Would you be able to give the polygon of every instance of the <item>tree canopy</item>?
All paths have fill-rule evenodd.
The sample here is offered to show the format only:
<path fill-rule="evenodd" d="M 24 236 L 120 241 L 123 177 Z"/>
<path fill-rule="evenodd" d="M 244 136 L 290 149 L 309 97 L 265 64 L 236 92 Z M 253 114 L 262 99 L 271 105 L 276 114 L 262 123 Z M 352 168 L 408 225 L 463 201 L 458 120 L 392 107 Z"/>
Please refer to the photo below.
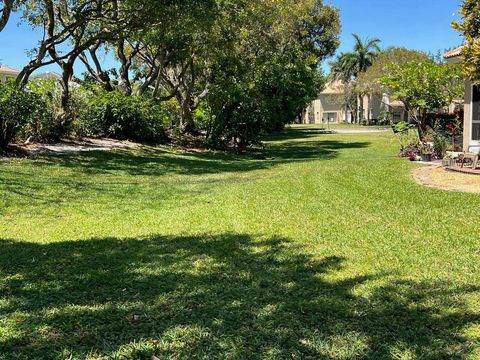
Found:
<path fill-rule="evenodd" d="M 384 50 L 378 54 L 369 68 L 364 72 L 359 74 L 357 80 L 357 86 L 360 92 L 380 95 L 384 93 L 385 90 L 380 81 L 380 80 L 386 73 L 387 68 L 392 64 L 401 64 L 414 61 L 430 61 L 430 57 L 426 54 L 419 51 L 402 48 L 393 47 Z"/>
<path fill-rule="evenodd" d="M 381 83 L 388 88 L 393 98 L 401 101 L 417 125 L 420 137 L 422 140 L 426 132 L 426 119 L 428 113 L 449 106 L 454 99 L 462 97 L 464 92 L 464 87 L 461 69 L 459 66 L 446 64 L 439 64 L 432 61 L 413 61 L 408 63 L 394 64 L 387 67 L 385 74 L 381 79 Z"/>
<path fill-rule="evenodd" d="M 462 21 L 453 23 L 454 28 L 458 30 L 465 37 L 466 45 L 462 52 L 464 59 L 464 70 L 467 76 L 476 83 L 480 83 L 480 2 L 477 0 L 464 0 L 460 12 L 463 18 Z"/>
<path fill-rule="evenodd" d="M 31 60 L 23 69 L 17 79 L 17 84 L 21 87 L 26 85 L 32 73 L 46 65 L 57 64 L 61 70 L 63 124 L 68 128 L 75 116 L 72 112 L 70 85 L 74 77 L 75 63 L 82 62 L 87 71 L 84 79 L 98 87 L 95 91 L 118 92 L 127 97 L 135 96 L 152 98 L 159 103 L 175 101 L 177 118 L 171 121 L 182 132 L 206 132 L 207 141 L 216 146 L 233 141 L 240 146 L 247 146 L 260 133 L 280 127 L 294 120 L 317 94 L 324 80 L 318 69 L 321 61 L 334 54 L 339 44 L 340 21 L 338 11 L 319 0 L 186 0 L 181 2 L 169 0 L 158 1 L 154 0 L 25 0 L 20 2 L 24 21 L 43 30 L 45 35 L 31 52 Z M 100 60 L 102 53 L 114 54 L 118 67 L 106 70 Z M 12 2 L 6 0 L 4 10 Z M 368 56 L 368 47 L 361 59 Z M 362 54 L 363 44 L 358 49 Z"/>
<path fill-rule="evenodd" d="M 355 42 L 353 49 L 353 51 L 340 54 L 337 59 L 331 62 L 332 74 L 336 79 L 340 79 L 344 81 L 349 81 L 357 78 L 360 74 L 365 72 L 370 67 L 381 50 L 379 46 L 380 40 L 376 38 L 362 40 L 358 34 L 352 34 L 354 38 Z"/>

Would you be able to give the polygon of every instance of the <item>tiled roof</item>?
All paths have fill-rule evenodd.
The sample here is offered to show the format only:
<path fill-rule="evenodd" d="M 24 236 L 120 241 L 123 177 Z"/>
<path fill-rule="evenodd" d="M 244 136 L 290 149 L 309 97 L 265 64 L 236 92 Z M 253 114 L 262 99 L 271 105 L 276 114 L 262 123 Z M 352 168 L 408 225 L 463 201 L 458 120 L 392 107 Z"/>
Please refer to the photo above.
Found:
<path fill-rule="evenodd" d="M 19 70 L 15 69 L 3 64 L 0 64 L 0 73 L 2 74 L 13 75 L 17 75 L 21 72 Z"/>
<path fill-rule="evenodd" d="M 464 46 L 461 46 L 454 49 L 448 51 L 444 54 L 444 58 L 447 59 L 457 57 L 461 55 L 462 51 L 464 48 Z"/>
<path fill-rule="evenodd" d="M 323 94 L 343 94 L 345 90 L 344 89 L 344 84 L 342 81 L 338 80 L 328 82 L 325 86 L 325 89 L 320 93 Z"/>

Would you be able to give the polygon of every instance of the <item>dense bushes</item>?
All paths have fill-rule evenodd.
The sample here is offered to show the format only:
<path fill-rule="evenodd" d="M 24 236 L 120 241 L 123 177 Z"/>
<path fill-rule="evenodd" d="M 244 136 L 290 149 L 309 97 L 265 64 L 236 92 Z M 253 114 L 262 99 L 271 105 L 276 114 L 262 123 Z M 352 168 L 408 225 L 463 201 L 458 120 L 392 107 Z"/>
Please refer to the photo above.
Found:
<path fill-rule="evenodd" d="M 116 91 L 110 92 L 105 92 L 101 91 L 88 97 L 86 106 L 81 116 L 83 129 L 87 135 L 110 137 L 120 139 L 127 139 L 143 141 L 159 141 L 165 137 L 164 129 L 164 125 L 169 122 L 169 115 L 162 103 L 151 98 L 126 96 Z"/>
<path fill-rule="evenodd" d="M 14 83 L 0 83 L 0 147 L 5 147 L 14 139 L 23 141 L 27 140 L 43 142 L 58 140 L 65 137 L 77 137 L 81 136 L 106 137 L 152 142 L 158 142 L 165 139 L 165 128 L 174 123 L 175 109 L 172 109 L 171 102 L 161 102 L 147 96 L 139 97 L 126 96 L 118 91 L 107 92 L 78 85 L 73 89 L 71 97 L 71 111 L 74 116 L 73 125 L 69 133 L 65 133 L 62 121 L 61 91 L 58 84 L 53 80 L 33 80 L 23 89 L 17 88 Z"/>
<path fill-rule="evenodd" d="M 12 82 L 0 83 L 0 147 L 4 147 L 8 144 L 23 131 L 26 131 L 29 125 L 37 119 L 42 117 L 46 106 L 41 97 L 34 93 L 25 89 L 23 90 L 18 89 Z"/>

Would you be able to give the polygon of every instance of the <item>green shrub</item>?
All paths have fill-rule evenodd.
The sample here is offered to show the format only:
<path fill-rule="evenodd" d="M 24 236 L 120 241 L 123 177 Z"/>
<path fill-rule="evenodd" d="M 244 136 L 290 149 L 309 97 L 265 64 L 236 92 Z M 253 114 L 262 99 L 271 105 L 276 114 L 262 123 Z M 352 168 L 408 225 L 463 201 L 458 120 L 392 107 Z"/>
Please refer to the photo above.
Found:
<path fill-rule="evenodd" d="M 46 105 L 38 95 L 26 89 L 20 89 L 12 82 L 0 83 L 0 147 L 5 147 L 20 134 L 21 134 L 25 127 L 35 119 L 41 117 Z"/>
<path fill-rule="evenodd" d="M 210 118 L 209 113 L 208 105 L 206 102 L 202 102 L 197 109 L 195 109 L 194 113 L 193 113 L 195 129 L 203 130 L 208 128 Z"/>
<path fill-rule="evenodd" d="M 433 145 L 435 152 L 436 153 L 438 157 L 443 158 L 445 155 L 448 148 L 450 144 L 448 138 L 442 134 L 440 133 L 435 133 L 433 139 Z"/>
<path fill-rule="evenodd" d="M 84 111 L 81 115 L 81 121 L 85 134 L 93 136 L 102 136 L 120 139 L 127 139 L 143 141 L 152 141 L 156 142 L 164 139 L 164 128 L 169 119 L 168 113 L 162 104 L 150 98 L 144 97 L 126 96 L 118 92 L 106 92 L 97 90 L 95 94 L 92 93 L 87 100 L 87 105 Z"/>
<path fill-rule="evenodd" d="M 62 111 L 60 99 L 61 95 L 61 89 L 59 84 L 54 80 L 32 79 L 28 84 L 28 90 L 33 93 L 43 106 L 37 110 L 36 115 L 30 117 L 28 121 L 22 129 L 21 133 L 23 138 L 28 138 L 36 141 L 45 142 L 61 139 L 64 135 L 63 128 L 60 124 L 60 118 Z"/>

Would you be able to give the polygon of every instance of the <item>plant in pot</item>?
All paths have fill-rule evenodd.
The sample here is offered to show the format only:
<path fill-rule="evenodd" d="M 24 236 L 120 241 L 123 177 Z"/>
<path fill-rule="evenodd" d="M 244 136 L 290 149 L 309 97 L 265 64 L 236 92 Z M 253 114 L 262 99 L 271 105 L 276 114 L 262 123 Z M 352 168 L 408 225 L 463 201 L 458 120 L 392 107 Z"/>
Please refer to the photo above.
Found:
<path fill-rule="evenodd" d="M 434 134 L 434 140 L 433 145 L 435 152 L 438 156 L 440 159 L 444 157 L 449 146 L 449 142 L 447 137 L 442 134 L 438 132 Z"/>
<path fill-rule="evenodd" d="M 442 162 L 442 166 L 447 167 L 453 166 L 455 165 L 455 161 L 453 153 L 447 151 L 444 156 Z"/>
<path fill-rule="evenodd" d="M 433 148 L 429 145 L 427 143 L 423 143 L 420 149 L 420 154 L 422 161 L 427 162 L 431 162 L 432 160 Z"/>

